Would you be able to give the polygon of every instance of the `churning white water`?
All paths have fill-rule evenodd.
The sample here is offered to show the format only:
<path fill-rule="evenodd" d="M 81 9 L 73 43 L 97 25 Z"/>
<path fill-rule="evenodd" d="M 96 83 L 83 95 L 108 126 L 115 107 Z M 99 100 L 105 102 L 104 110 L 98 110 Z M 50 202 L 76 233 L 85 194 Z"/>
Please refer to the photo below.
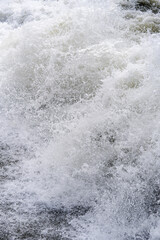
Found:
<path fill-rule="evenodd" d="M 152 1 L 152 9 L 149 5 L 138 4 L 134 1 L 116 0 L 13 0 L 0 0 L 0 184 L 0 240 L 74 240 L 160 240 L 160 24 L 159 1 Z"/>

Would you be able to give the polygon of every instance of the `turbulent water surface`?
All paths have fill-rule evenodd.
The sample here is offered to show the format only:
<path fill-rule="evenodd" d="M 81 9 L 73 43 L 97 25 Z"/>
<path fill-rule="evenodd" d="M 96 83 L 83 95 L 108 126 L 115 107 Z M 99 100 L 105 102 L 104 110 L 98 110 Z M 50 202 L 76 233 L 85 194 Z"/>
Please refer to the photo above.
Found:
<path fill-rule="evenodd" d="M 160 240 L 160 12 L 160 1 L 94 0 L 0 0 L 0 187 L 0 240 L 7 240 L 113 240 Z"/>

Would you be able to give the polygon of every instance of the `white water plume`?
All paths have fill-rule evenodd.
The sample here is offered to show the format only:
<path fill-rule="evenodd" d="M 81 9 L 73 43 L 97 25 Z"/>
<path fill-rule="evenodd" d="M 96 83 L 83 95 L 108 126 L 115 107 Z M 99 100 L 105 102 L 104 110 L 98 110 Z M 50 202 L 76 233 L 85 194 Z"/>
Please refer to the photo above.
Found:
<path fill-rule="evenodd" d="M 43 239 L 90 240 L 160 240 L 160 207 L 160 152 L 160 54 L 159 33 L 160 29 L 158 0 L 152 8 L 137 1 L 101 0 L 97 1 L 91 0 L 68 0 L 51 1 L 33 0 L 27 1 L 1 1 L 0 6 L 0 110 L 1 114 L 0 121 L 0 157 L 1 198 L 0 203 L 0 239 L 33 240 Z"/>

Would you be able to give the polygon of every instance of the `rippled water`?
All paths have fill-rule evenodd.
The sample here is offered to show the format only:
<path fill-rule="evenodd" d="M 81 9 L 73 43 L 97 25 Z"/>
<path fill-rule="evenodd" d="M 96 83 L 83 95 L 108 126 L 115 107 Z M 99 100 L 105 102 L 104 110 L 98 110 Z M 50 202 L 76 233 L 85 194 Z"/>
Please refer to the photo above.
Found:
<path fill-rule="evenodd" d="M 0 5 L 0 126 L 0 239 L 5 240 L 74 240 L 160 240 L 160 234 L 160 56 L 160 1 L 147 1 L 100 0 L 65 0 L 53 1 L 31 0 L 27 1 L 21 0 L 1 0 Z"/>

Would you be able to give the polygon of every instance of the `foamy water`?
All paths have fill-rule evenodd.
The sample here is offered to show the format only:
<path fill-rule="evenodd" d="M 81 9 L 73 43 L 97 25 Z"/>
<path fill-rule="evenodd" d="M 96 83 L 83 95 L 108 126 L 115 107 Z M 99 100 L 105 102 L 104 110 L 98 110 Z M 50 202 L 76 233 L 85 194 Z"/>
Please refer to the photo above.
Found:
<path fill-rule="evenodd" d="M 69 0 L 49 1 L 33 0 L 26 1 L 20 0 L 8 1 L 2 0 L 0 4 L 0 122 L 0 177 L 1 181 L 0 210 L 0 240 L 37 240 L 42 239 L 53 240 L 160 240 L 160 93 L 160 14 L 155 10 L 160 1 L 154 1 L 154 10 L 140 11 L 134 1 L 106 0 Z"/>

